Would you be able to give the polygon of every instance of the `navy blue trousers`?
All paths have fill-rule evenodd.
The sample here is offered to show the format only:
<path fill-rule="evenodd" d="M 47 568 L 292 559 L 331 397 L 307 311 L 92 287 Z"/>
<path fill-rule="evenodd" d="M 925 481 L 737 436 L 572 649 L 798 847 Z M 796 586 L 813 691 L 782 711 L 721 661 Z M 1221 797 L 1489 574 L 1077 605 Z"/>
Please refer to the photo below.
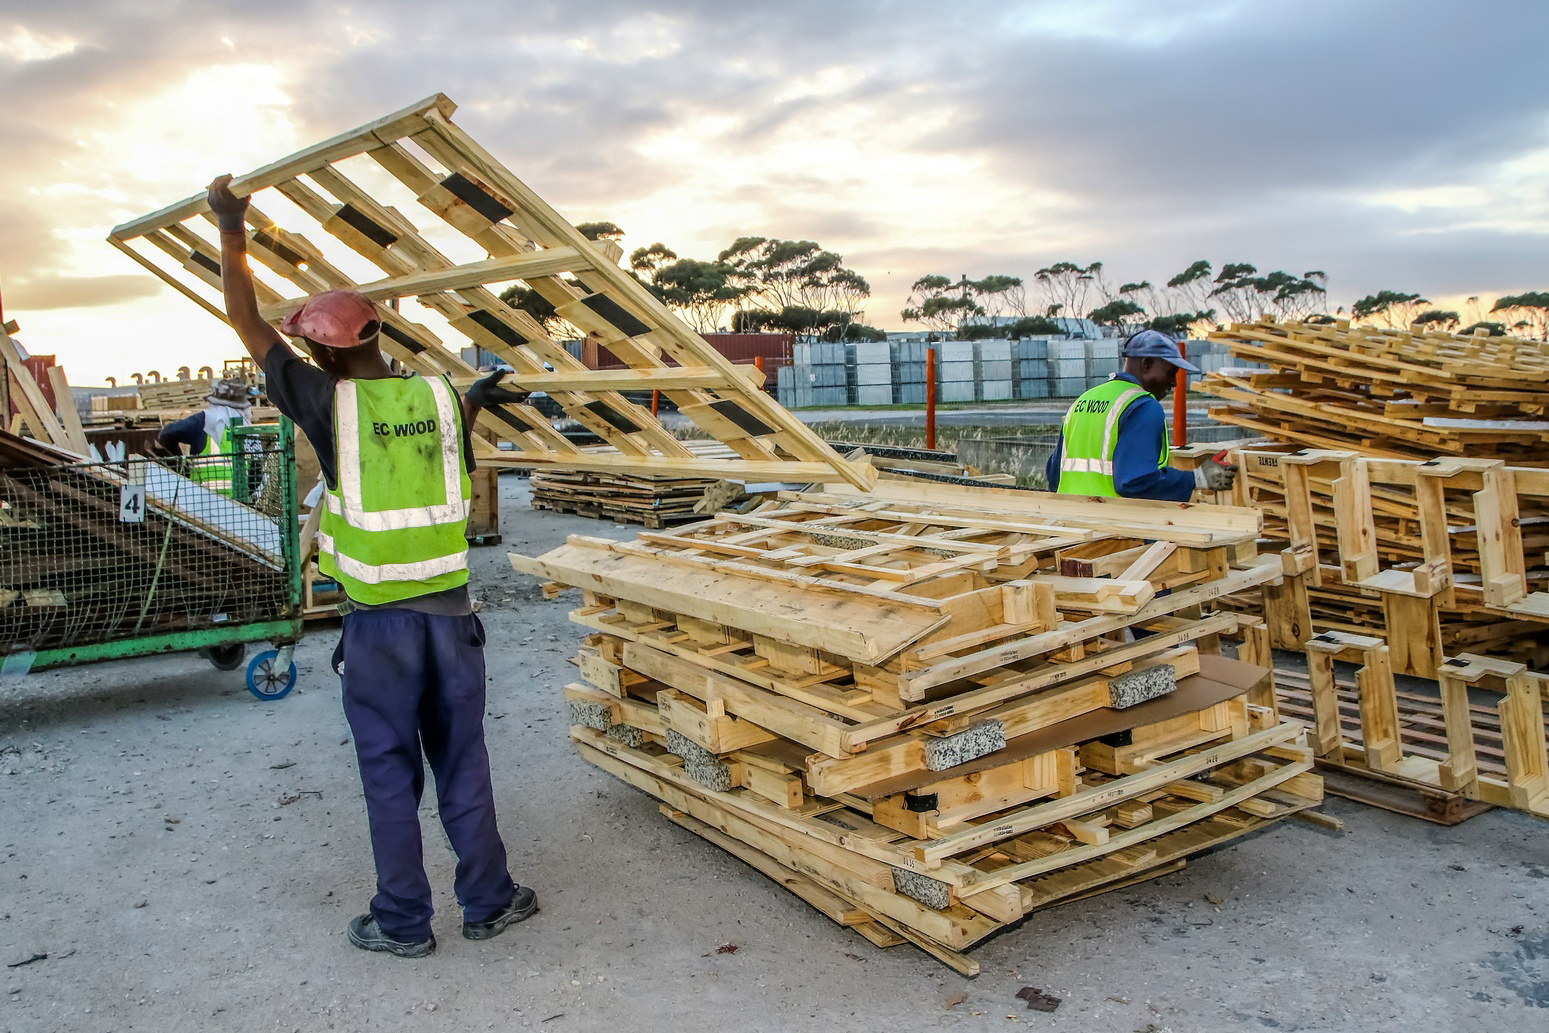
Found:
<path fill-rule="evenodd" d="M 370 908 L 384 933 L 400 940 L 421 941 L 431 935 L 432 894 L 425 872 L 418 809 L 424 787 L 424 760 L 428 760 L 434 776 L 441 821 L 456 854 L 455 894 L 467 921 L 484 921 L 511 904 L 515 890 L 497 825 L 483 723 L 485 707 L 484 629 L 476 616 L 442 616 L 395 608 L 347 614 L 333 664 L 342 677 L 344 711 L 353 734 L 366 804 L 378 883 Z"/>

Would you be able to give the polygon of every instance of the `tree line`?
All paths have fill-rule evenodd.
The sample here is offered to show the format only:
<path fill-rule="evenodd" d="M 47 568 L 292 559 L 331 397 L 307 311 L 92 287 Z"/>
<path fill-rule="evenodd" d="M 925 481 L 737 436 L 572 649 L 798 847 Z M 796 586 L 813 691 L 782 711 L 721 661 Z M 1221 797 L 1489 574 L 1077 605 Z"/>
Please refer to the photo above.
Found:
<path fill-rule="evenodd" d="M 866 278 L 844 265 L 843 257 L 813 241 L 746 236 L 737 238 L 712 260 L 683 257 L 660 241 L 635 249 L 628 257 L 629 270 L 652 293 L 701 333 L 728 327 L 735 332 L 778 331 L 833 341 L 886 340 L 885 331 L 863 324 L 864 306 L 872 291 Z M 549 303 L 528 286 L 516 285 L 501 293 L 502 300 L 530 314 L 550 332 L 563 332 L 563 323 Z M 581 223 L 576 228 L 591 240 L 618 242 L 624 232 L 612 222 Z"/>
<path fill-rule="evenodd" d="M 1278 270 L 1262 273 L 1251 263 L 1227 263 L 1218 268 L 1201 258 L 1157 286 L 1148 280 L 1112 284 L 1101 262 L 1058 261 L 1034 273 L 1030 300 L 1026 282 L 1018 277 L 998 273 L 977 279 L 930 274 L 915 280 L 901 319 L 922 324 L 932 335 L 969 337 L 1041 335 L 1060 332 L 1059 317 L 1086 318 L 1100 325 L 1129 330 L 1150 327 L 1178 337 L 1197 335 L 1233 322 L 1253 322 L 1267 315 L 1282 321 L 1332 322 L 1339 318 L 1404 330 L 1414 324 L 1467 334 L 1482 329 L 1495 337 L 1510 333 L 1549 341 L 1549 291 L 1499 296 L 1486 313 L 1481 297 L 1469 297 L 1465 313 L 1435 308 L 1420 294 L 1384 289 L 1356 300 L 1350 307 L 1327 311 L 1327 274 L 1318 269 L 1296 274 Z"/>
<path fill-rule="evenodd" d="M 1057 261 L 1036 271 L 1030 281 L 1003 272 L 976 278 L 928 274 L 915 280 L 900 318 L 921 325 L 933 338 L 1027 337 L 1062 333 L 1061 318 L 1082 318 L 1126 332 L 1148 326 L 1178 337 L 1199 335 L 1234 322 L 1251 322 L 1270 315 L 1281 321 L 1332 322 L 1340 317 L 1401 330 L 1414 324 L 1468 334 L 1477 330 L 1549 340 L 1549 291 L 1502 295 L 1486 311 L 1482 298 L 1470 297 L 1463 312 L 1435 308 L 1421 294 L 1383 289 L 1359 299 L 1349 307 L 1328 311 L 1327 274 L 1320 270 L 1263 272 L 1247 262 L 1214 263 L 1200 258 L 1164 281 L 1111 282 L 1102 262 Z M 844 264 L 843 256 L 815 242 L 743 235 L 710 259 L 685 258 L 659 241 L 636 249 L 628 257 L 629 270 L 645 287 L 701 333 L 729 327 L 734 332 L 781 331 L 831 341 L 880 341 L 886 333 L 864 322 L 864 307 L 872 292 L 867 279 Z M 530 314 L 552 332 L 563 332 L 563 321 L 543 297 L 519 284 L 500 294 L 502 300 Z M 589 222 L 576 227 L 591 240 L 618 242 L 625 233 L 613 222 Z"/>

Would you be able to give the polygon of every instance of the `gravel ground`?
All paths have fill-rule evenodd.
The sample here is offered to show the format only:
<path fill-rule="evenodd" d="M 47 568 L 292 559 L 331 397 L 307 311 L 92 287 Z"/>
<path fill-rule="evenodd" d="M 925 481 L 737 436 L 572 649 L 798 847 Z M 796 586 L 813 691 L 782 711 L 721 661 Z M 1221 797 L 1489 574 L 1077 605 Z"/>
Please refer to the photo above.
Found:
<path fill-rule="evenodd" d="M 1549 824 L 1497 811 L 1448 829 L 1334 800 L 1326 809 L 1348 822 L 1342 834 L 1286 822 L 1200 859 L 1176 875 L 1046 912 L 974 949 L 984 974 L 966 981 L 908 946 L 881 951 L 825 919 L 751 869 L 663 819 L 647 797 L 580 763 L 568 750 L 560 691 L 580 632 L 564 619 L 573 597 L 547 602 L 505 563 L 505 551 L 541 552 L 574 533 L 631 537 L 633 529 L 529 510 L 525 481 L 503 477 L 505 546 L 474 551 L 489 640 L 489 738 L 502 823 L 516 878 L 537 888 L 544 910 L 491 942 L 463 941 L 451 890 L 453 862 L 428 797 L 423 812 L 440 950 L 415 962 L 351 949 L 342 932 L 373 890 L 364 812 L 336 680 L 326 666 L 337 629 L 315 625 L 298 651 L 299 688 L 279 703 L 253 700 L 240 678 L 186 655 L 39 673 L 0 686 L 0 964 L 0 1024 L 0 1031 L 451 1031 L 518 1028 L 700 1031 L 998 1029 L 1017 1024 L 1068 1031 L 1361 1030 L 1529 1030 L 1549 1027 Z M 1029 985 L 1063 999 L 1054 1014 L 1027 1011 L 1014 994 Z"/>

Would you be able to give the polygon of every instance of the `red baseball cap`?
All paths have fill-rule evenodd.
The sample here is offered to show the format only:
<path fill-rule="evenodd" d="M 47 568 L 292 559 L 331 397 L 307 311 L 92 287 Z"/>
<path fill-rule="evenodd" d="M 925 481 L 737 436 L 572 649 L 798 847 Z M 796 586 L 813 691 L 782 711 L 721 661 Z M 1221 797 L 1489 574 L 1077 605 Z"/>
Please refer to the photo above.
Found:
<path fill-rule="evenodd" d="M 358 292 L 347 288 L 324 292 L 311 297 L 298 309 L 286 317 L 280 325 L 281 332 L 289 336 L 299 336 L 335 348 L 349 348 L 374 341 L 379 327 L 379 318 L 374 303 Z M 370 332 L 362 335 L 369 326 Z"/>

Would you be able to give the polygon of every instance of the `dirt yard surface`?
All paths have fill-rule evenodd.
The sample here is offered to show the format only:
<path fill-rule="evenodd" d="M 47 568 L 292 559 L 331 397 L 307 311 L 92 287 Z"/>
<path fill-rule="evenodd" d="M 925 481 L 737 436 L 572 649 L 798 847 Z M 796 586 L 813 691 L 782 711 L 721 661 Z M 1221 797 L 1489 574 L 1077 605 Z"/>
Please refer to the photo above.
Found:
<path fill-rule="evenodd" d="M 428 793 L 423 810 L 429 871 L 437 893 L 437 953 L 417 962 L 357 951 L 343 937 L 347 920 L 364 909 L 374 887 L 364 811 L 336 679 L 326 665 L 338 629 L 313 625 L 298 652 L 299 688 L 282 702 L 259 702 L 246 693 L 240 672 L 223 673 L 187 654 L 33 674 L 0 686 L 0 1030 L 22 1033 L 138 1031 L 451 1031 L 516 1029 L 706 1031 L 1000 1029 L 1021 1026 L 1070 1031 L 1519 1031 L 1549 1029 L 1549 825 L 1499 810 L 1449 829 L 1334 800 L 1326 810 L 1348 822 L 1343 834 L 1286 822 L 1199 859 L 1178 874 L 1040 914 L 972 951 L 984 974 L 967 981 L 908 946 L 881 951 L 821 916 L 752 869 L 666 821 L 646 796 L 584 765 L 569 751 L 561 692 L 580 631 L 565 621 L 574 593 L 549 603 L 505 562 L 505 551 L 543 552 L 573 533 L 630 537 L 634 529 L 530 510 L 524 480 L 503 477 L 505 545 L 474 551 L 476 584 L 489 634 L 488 740 L 513 875 L 538 891 L 543 911 L 490 942 L 464 941 L 451 891 L 453 863 Z M 1030 1011 L 1016 995 L 1025 986 L 1062 999 L 1054 1013 Z"/>

